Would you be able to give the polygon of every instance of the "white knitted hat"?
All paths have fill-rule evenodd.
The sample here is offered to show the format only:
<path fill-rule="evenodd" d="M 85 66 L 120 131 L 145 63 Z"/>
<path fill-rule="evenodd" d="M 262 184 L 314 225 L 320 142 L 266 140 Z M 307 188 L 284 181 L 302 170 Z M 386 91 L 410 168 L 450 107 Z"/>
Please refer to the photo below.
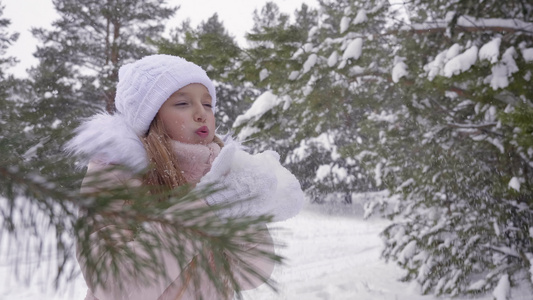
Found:
<path fill-rule="evenodd" d="M 115 104 L 118 113 L 122 115 L 127 123 L 134 131 L 138 135 L 142 136 L 147 132 L 152 121 L 162 105 L 172 94 L 183 87 L 193 83 L 199 83 L 204 85 L 207 89 L 212 98 L 212 105 L 214 110 L 216 103 L 216 94 L 214 85 L 203 69 L 197 65 L 187 61 L 181 57 L 166 55 L 151 55 L 143 58 L 135 62 L 122 66 L 119 70 L 119 80 L 116 93 Z"/>

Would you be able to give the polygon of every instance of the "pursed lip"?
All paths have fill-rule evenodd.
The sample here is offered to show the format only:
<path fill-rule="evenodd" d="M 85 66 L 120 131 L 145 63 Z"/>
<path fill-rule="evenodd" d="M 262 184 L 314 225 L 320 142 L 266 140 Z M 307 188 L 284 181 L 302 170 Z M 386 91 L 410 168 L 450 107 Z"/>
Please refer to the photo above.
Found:
<path fill-rule="evenodd" d="M 208 136 L 209 134 L 209 130 L 207 126 L 203 126 L 199 128 L 198 128 L 195 133 L 201 137 L 204 138 Z"/>

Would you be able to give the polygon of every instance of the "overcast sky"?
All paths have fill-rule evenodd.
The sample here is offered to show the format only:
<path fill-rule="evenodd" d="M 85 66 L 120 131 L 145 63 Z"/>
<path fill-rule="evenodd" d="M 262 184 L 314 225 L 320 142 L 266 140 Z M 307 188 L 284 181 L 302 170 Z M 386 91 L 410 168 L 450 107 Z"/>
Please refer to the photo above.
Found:
<path fill-rule="evenodd" d="M 36 41 L 29 31 L 31 27 L 40 27 L 51 28 L 50 24 L 57 18 L 51 0 L 1 0 L 4 7 L 4 17 L 11 20 L 10 32 L 19 32 L 20 36 L 18 41 L 8 49 L 8 55 L 19 57 L 20 62 L 17 66 L 7 71 L 18 76 L 25 76 L 25 70 L 38 62 L 32 55 L 35 49 Z M 253 26 L 252 14 L 254 10 L 262 7 L 268 0 L 167 0 L 170 6 L 182 6 L 168 23 L 167 28 L 173 28 L 177 26 L 184 20 L 189 18 L 194 26 L 205 20 L 217 12 L 230 34 L 234 35 L 241 43 L 245 32 Z M 296 8 L 300 8 L 302 1 L 312 6 L 317 6 L 317 0 L 274 0 L 283 12 L 292 14 Z"/>

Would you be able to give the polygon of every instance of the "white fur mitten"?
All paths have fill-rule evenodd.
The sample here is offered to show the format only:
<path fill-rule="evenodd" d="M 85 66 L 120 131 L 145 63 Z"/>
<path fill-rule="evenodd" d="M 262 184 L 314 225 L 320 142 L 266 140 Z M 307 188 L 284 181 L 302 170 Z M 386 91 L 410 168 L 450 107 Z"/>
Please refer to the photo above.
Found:
<path fill-rule="evenodd" d="M 222 218 L 248 216 L 273 215 L 273 221 L 281 221 L 294 216 L 299 212 L 304 202 L 304 195 L 296 177 L 279 163 L 279 155 L 273 151 L 267 151 L 254 155 L 248 153 L 241 149 L 239 143 L 231 141 L 225 145 L 213 163 L 211 170 L 203 177 L 197 187 L 201 188 L 208 184 L 218 184 L 224 189 L 207 197 L 206 202 L 210 205 L 221 205 L 232 204 L 221 209 L 216 213 Z"/>

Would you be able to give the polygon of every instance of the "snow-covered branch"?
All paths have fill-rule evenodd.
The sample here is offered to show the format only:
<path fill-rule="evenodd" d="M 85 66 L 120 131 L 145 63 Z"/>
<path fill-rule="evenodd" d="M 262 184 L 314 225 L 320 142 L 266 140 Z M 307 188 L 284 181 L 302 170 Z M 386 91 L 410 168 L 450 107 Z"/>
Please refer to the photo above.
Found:
<path fill-rule="evenodd" d="M 476 128 L 474 129 L 482 128 L 493 127 L 497 125 L 497 123 L 495 122 L 490 122 L 492 123 L 478 124 L 462 124 L 452 123 L 448 123 L 447 126 L 458 128 Z"/>
<path fill-rule="evenodd" d="M 500 247 L 490 246 L 486 246 L 486 248 L 499 252 L 506 255 L 507 256 L 511 256 L 517 258 L 521 258 L 519 253 L 512 249 L 507 247 Z"/>
<path fill-rule="evenodd" d="M 533 35 L 533 23 L 529 22 L 525 22 L 517 19 L 501 19 L 495 18 L 477 19 L 471 16 L 460 16 L 457 21 L 454 28 L 457 30 L 471 32 L 485 31 L 500 32 L 520 32 L 529 35 Z M 436 21 L 417 24 L 407 24 L 401 27 L 400 30 L 405 31 L 413 31 L 417 33 L 424 33 L 441 32 L 446 31 L 450 24 L 450 20 L 434 20 Z"/>

